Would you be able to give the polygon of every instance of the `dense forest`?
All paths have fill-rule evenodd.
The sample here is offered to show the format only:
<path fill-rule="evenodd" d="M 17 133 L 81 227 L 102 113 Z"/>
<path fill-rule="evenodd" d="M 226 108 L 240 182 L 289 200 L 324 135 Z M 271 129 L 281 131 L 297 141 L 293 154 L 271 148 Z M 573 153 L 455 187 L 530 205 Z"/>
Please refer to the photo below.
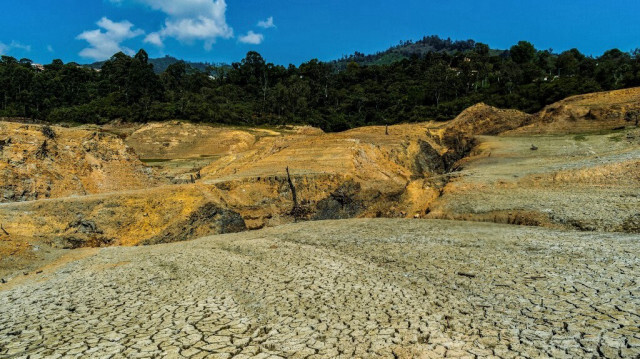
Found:
<path fill-rule="evenodd" d="M 352 55 L 344 56 L 341 59 L 332 61 L 331 63 L 335 69 L 344 70 L 349 63 L 354 62 L 360 65 L 385 65 L 415 56 L 421 57 L 431 52 L 443 52 L 450 53 L 460 52 L 464 53 L 475 49 L 476 42 L 472 40 L 460 40 L 454 41 L 449 38 L 443 39 L 438 36 L 433 35 L 431 36 L 426 36 L 419 40 L 415 41 L 410 40 L 406 41 L 402 41 L 397 45 L 391 47 L 384 51 L 378 52 L 374 54 L 365 54 L 360 52 L 356 52 Z M 498 55 L 504 53 L 504 51 L 498 50 L 490 50 L 491 55 Z"/>
<path fill-rule="evenodd" d="M 505 51 L 491 50 L 488 45 L 469 40 L 460 42 L 429 37 L 415 43 L 407 42 L 371 57 L 359 53 L 331 63 L 312 60 L 301 65 L 285 67 L 266 62 L 257 52 L 249 52 L 244 60 L 229 66 L 210 66 L 202 72 L 183 62 L 172 63 L 160 74 L 156 73 L 145 51 L 141 49 L 133 58 L 119 52 L 103 64 L 100 70 L 56 60 L 44 67 L 34 66 L 30 60 L 2 56 L 0 63 L 0 117 L 24 117 L 53 122 L 82 123 L 103 123 L 117 119 L 140 122 L 178 119 L 217 124 L 256 125 L 308 124 L 331 132 L 364 125 L 451 119 L 468 106 L 481 102 L 504 108 L 515 108 L 533 113 L 546 105 L 571 95 L 640 85 L 640 50 L 628 53 L 613 49 L 596 58 L 584 55 L 575 49 L 556 54 L 549 50 L 536 50 L 532 44 L 522 41 Z"/>
<path fill-rule="evenodd" d="M 181 60 L 171 56 L 167 55 L 159 58 L 151 58 L 147 61 L 153 65 L 153 69 L 156 74 L 159 74 L 165 71 L 169 66 L 179 62 L 184 62 L 190 67 L 197 70 L 205 72 L 212 66 L 230 66 L 223 64 L 216 64 L 205 62 L 192 62 Z M 101 69 L 106 61 L 99 61 L 86 66 L 95 69 Z"/>

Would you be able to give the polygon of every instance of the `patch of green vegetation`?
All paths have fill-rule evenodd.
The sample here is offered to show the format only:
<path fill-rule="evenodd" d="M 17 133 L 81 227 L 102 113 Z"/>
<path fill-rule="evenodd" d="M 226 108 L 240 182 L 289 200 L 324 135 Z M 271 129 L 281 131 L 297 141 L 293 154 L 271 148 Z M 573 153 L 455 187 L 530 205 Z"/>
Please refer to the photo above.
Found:
<path fill-rule="evenodd" d="M 609 137 L 608 138 L 609 140 L 613 142 L 621 142 L 623 138 L 623 136 L 621 135 L 617 135 Z"/>
<path fill-rule="evenodd" d="M 142 162 L 147 164 L 158 163 L 162 163 L 171 161 L 171 159 L 141 159 Z"/>
<path fill-rule="evenodd" d="M 575 137 L 574 135 L 574 140 L 577 141 L 585 141 L 587 140 L 586 136 L 582 135 L 576 135 Z"/>

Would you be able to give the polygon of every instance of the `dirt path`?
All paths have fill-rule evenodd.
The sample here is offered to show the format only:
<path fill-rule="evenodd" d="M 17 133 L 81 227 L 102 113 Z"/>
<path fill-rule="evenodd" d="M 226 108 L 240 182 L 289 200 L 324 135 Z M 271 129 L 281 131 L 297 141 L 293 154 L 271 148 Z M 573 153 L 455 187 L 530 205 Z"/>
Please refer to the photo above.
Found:
<path fill-rule="evenodd" d="M 102 249 L 95 255 L 67 264 L 49 275 L 47 281 L 23 283 L 0 293 L 0 357 L 93 357 L 258 358 L 405 357 L 548 357 L 634 357 L 640 354 L 640 260 L 637 256 L 640 246 L 637 235 L 567 232 L 537 228 L 463 222 L 382 219 L 311 222 L 160 246 Z"/>

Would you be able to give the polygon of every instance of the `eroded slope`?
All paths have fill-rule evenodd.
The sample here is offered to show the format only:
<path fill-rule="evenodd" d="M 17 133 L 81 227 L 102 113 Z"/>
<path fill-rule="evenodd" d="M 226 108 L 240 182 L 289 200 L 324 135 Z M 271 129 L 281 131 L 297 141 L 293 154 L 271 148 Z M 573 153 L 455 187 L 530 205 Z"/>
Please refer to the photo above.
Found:
<path fill-rule="evenodd" d="M 75 128 L 52 127 L 37 125 L 6 122 L 0 122 L 0 202 L 25 201 L 144 188 L 155 184 L 150 170 L 141 163 L 135 153 L 116 136 L 106 133 Z"/>
<path fill-rule="evenodd" d="M 509 134 L 564 134 L 602 131 L 603 130 L 611 130 L 628 126 L 637 126 L 640 118 L 640 88 L 624 89 L 573 96 L 546 107 L 532 118 L 530 124 L 515 130 Z"/>
<path fill-rule="evenodd" d="M 508 223 L 562 227 L 586 230 L 640 232 L 640 129 L 629 129 L 605 134 L 524 137 L 520 136 L 480 137 L 481 144 L 475 149 L 472 156 L 462 161 L 463 170 L 444 188 L 442 196 L 431 205 L 429 217 L 434 218 L 444 218 L 489 221 Z M 538 150 L 531 150 L 533 144 Z"/>
<path fill-rule="evenodd" d="M 480 220 L 589 230 L 638 232 L 638 166 L 640 135 L 628 118 L 632 117 L 640 88 L 575 97 L 550 107 L 591 108 L 589 118 L 575 119 L 553 114 L 550 109 L 534 116 L 479 104 L 466 110 L 451 122 L 366 127 L 328 135 L 312 128 L 245 129 L 202 126 L 178 122 L 103 128 L 117 136 L 95 130 L 53 128 L 55 138 L 50 145 L 42 126 L 3 124 L 7 134 L 24 134 L 24 140 L 4 142 L 3 156 L 11 154 L 15 173 L 4 163 L 5 176 L 29 189 L 26 193 L 38 198 L 106 192 L 101 195 L 0 205 L 0 236 L 2 253 L 26 252 L 41 243 L 65 247 L 148 244 L 197 238 L 204 235 L 284 224 L 299 220 L 335 219 L 361 217 L 423 217 Z M 119 137 L 137 148 L 146 158 L 165 161 L 156 171 L 172 180 L 152 181 L 146 169 L 127 148 Z M 588 121 L 591 130 L 600 125 L 601 133 L 540 136 L 537 132 L 583 130 L 564 126 Z M 288 166 L 299 204 L 294 203 L 286 170 Z M 179 183 L 132 191 L 127 190 L 148 184 Z M 610 132 L 609 128 L 622 123 L 629 129 Z M 37 154 L 46 139 L 46 155 Z M 51 185 L 51 192 L 40 192 Z"/>

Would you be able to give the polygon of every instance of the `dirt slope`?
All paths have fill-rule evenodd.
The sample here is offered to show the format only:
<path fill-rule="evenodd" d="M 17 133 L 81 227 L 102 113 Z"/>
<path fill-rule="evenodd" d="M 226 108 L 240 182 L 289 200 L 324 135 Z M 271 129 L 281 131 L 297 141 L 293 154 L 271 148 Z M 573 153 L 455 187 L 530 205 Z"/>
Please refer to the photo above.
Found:
<path fill-rule="evenodd" d="M 430 137 L 428 124 L 390 126 L 387 135 L 384 127 L 363 128 L 336 134 L 325 134 L 307 129 L 262 135 L 250 149 L 221 157 L 200 171 L 201 175 L 194 184 L 170 185 L 132 191 L 121 191 L 90 196 L 61 198 L 56 200 L 0 205 L 0 221 L 9 235 L 0 233 L 8 252 L 22 243 L 68 248 L 91 246 L 132 245 L 191 239 L 204 235 L 272 226 L 299 220 L 365 217 L 409 217 L 422 214 L 444 183 L 446 147 L 436 144 L 438 138 Z M 293 213 L 293 196 L 284 170 L 289 166 L 299 202 L 298 211 Z"/>
<path fill-rule="evenodd" d="M 524 126 L 532 120 L 533 116 L 517 110 L 499 109 L 495 107 L 489 106 L 483 103 L 479 103 L 466 109 L 454 119 L 446 123 L 444 127 L 446 132 L 456 131 L 464 134 L 473 136 L 480 135 L 495 135 Z"/>
<path fill-rule="evenodd" d="M 437 138 L 431 137 L 428 124 L 414 124 L 388 127 L 368 127 L 334 134 L 302 135 L 262 138 L 251 150 L 223 157 L 202 170 L 202 182 L 217 185 L 222 189 L 228 189 L 228 198 L 243 198 L 248 191 L 268 205 L 268 198 L 277 199 L 282 189 L 280 185 L 286 176 L 285 169 L 289 167 L 301 201 L 309 202 L 307 207 L 310 212 L 307 217 L 320 219 L 365 216 L 412 216 L 423 211 L 425 203 L 437 195 L 441 175 L 446 171 L 444 157 L 448 149 L 438 144 Z M 235 191 L 234 186 L 239 183 L 243 183 Z"/>
<path fill-rule="evenodd" d="M 329 135 L 312 128 L 249 129 L 219 128 L 177 122 L 89 129 L 68 129 L 53 127 L 55 134 L 45 156 L 36 155 L 46 138 L 41 126 L 2 123 L 5 138 L 11 136 L 17 140 L 5 141 L 2 156 L 10 156 L 9 161 L 0 162 L 3 175 L 15 183 L 4 187 L 5 197 L 15 198 L 16 188 L 28 188 L 23 199 L 30 199 L 99 193 L 104 194 L 25 203 L 0 205 L 0 223 L 9 235 L 0 230 L 1 253 L 28 252 L 31 245 L 52 245 L 59 247 L 130 245 L 190 239 L 203 235 L 286 224 L 298 220 L 335 219 L 361 217 L 423 217 L 479 220 L 592 230 L 635 232 L 639 231 L 637 161 L 640 156 L 640 134 L 634 129 L 586 135 L 540 135 L 531 131 L 550 131 L 569 121 L 563 116 L 553 117 L 551 110 L 534 116 L 479 104 L 468 109 L 451 122 L 366 127 Z M 619 106 L 631 106 L 639 89 L 568 98 L 562 106 L 574 108 L 597 105 L 602 113 L 618 113 Z M 161 159 L 156 172 L 172 181 L 155 181 L 119 137 L 149 158 Z M 299 205 L 294 210 L 293 195 L 285 173 L 289 166 Z M 607 130 L 615 121 L 584 119 Z M 552 120 L 538 121 L 551 115 Z"/>
<path fill-rule="evenodd" d="M 591 132 L 614 129 L 627 126 L 637 126 L 640 113 L 640 87 L 620 90 L 603 92 L 574 96 L 548 106 L 533 117 L 530 124 L 506 134 L 561 134 Z"/>
<path fill-rule="evenodd" d="M 159 176 L 173 183 L 188 183 L 197 172 L 221 157 L 249 150 L 259 139 L 267 137 L 279 137 L 298 134 L 322 134 L 321 130 L 305 126 L 290 126 L 277 129 L 245 128 L 224 127 L 196 124 L 178 121 L 151 123 L 143 125 L 117 124 L 106 125 L 105 129 L 123 136 L 127 145 L 133 148 L 144 162 L 155 169 Z"/>
<path fill-rule="evenodd" d="M 221 206 L 223 202 L 217 189 L 196 185 L 159 186 L 151 189 L 112 193 L 72 198 L 65 198 L 23 203 L 9 203 L 0 205 L 0 222 L 11 236 L 0 236 L 4 240 L 33 237 L 57 247 L 72 248 L 87 246 L 134 245 L 161 235 L 172 226 L 181 225 L 186 231 L 190 217 L 207 205 L 210 212 L 216 205 Z M 205 235 L 225 232 L 221 227 L 215 227 L 214 213 L 210 223 L 199 223 L 203 227 L 212 230 L 198 232 Z"/>
<path fill-rule="evenodd" d="M 462 169 L 444 189 L 442 196 L 431 205 L 429 217 L 489 221 L 507 223 L 550 226 L 588 230 L 640 232 L 640 129 L 629 129 L 622 131 L 588 135 L 518 136 L 480 137 L 480 144 L 474 151 L 472 156 L 463 160 Z M 539 148 L 535 151 L 530 148 L 532 144 Z"/>
<path fill-rule="evenodd" d="M 246 131 L 192 124 L 184 122 L 173 121 L 165 123 L 152 123 L 141 127 L 125 138 L 126 143 L 133 148 L 142 159 L 167 159 L 207 157 L 247 150 L 256 140 L 256 136 Z"/>
<path fill-rule="evenodd" d="M 74 128 L 52 127 L 6 122 L 0 122 L 0 202 L 23 201 L 126 190 L 144 188 L 155 184 L 150 170 L 141 163 L 135 153 L 116 136 L 105 133 Z"/>

